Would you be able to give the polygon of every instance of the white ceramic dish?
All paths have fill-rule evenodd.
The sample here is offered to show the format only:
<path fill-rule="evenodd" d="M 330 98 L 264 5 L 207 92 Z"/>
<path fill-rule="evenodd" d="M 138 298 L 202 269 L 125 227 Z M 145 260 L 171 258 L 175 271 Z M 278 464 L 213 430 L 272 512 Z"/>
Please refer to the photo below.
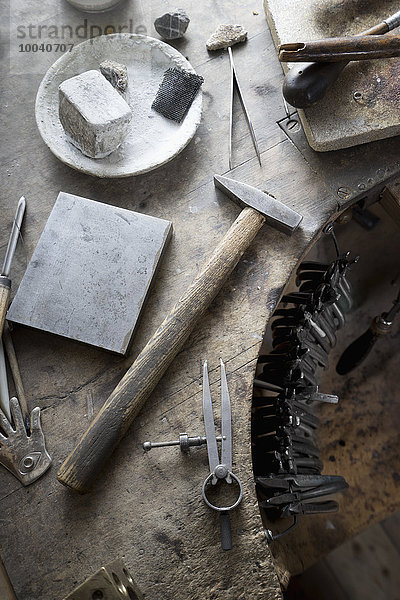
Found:
<path fill-rule="evenodd" d="M 75 169 L 95 176 L 112 178 L 132 176 L 152 170 L 166 163 L 182 151 L 195 134 L 201 118 L 202 94 L 200 90 L 184 119 L 179 124 L 164 117 L 152 109 L 151 106 L 166 69 L 170 67 L 175 67 L 195 72 L 189 62 L 175 49 L 163 42 L 146 36 L 125 33 L 102 36 L 83 42 L 57 60 L 47 72 L 39 87 L 36 100 L 36 119 L 41 136 L 52 152 L 63 162 Z M 128 136 L 117 150 L 104 159 L 93 159 L 85 156 L 68 141 L 59 119 L 58 108 L 58 88 L 60 83 L 66 79 L 91 69 L 98 69 L 99 64 L 107 58 L 127 65 L 129 76 L 129 103 L 133 112 L 132 126 Z"/>
<path fill-rule="evenodd" d="M 99 12 L 103 12 L 111 9 L 118 5 L 122 0 L 67 0 L 67 2 L 76 8 L 85 12 L 92 12 L 90 13 Z"/>

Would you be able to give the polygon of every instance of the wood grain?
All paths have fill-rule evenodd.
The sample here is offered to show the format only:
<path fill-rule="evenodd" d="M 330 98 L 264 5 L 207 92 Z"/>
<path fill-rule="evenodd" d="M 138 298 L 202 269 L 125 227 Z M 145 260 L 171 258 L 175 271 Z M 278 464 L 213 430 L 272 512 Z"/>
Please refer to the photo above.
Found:
<path fill-rule="evenodd" d="M 11 290 L 10 285 L 8 285 L 9 280 L 0 280 L 0 337 L 2 333 L 4 328 L 5 318 L 8 307 L 10 295 Z"/>
<path fill-rule="evenodd" d="M 381 528 L 377 526 L 366 530 L 359 535 L 356 540 L 351 540 L 329 555 L 329 566 L 335 573 L 340 574 L 340 584 L 352 600 L 385 600 L 397 598 L 400 585 L 399 557 L 394 546 Z M 358 576 L 354 577 L 356 571 Z M 371 572 L 374 576 L 370 577 Z"/>
<path fill-rule="evenodd" d="M 388 185 L 383 191 L 380 202 L 382 206 L 399 228 L 400 226 L 400 182 L 397 181 L 392 184 Z"/>

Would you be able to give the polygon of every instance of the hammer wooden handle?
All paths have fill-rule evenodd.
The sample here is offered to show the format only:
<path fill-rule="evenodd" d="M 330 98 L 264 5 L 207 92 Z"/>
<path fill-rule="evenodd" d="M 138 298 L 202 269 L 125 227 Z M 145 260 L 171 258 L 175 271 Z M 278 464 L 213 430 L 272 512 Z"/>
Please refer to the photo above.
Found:
<path fill-rule="evenodd" d="M 197 321 L 210 304 L 265 221 L 265 216 L 251 208 L 245 208 L 236 220 L 215 250 L 207 263 L 144 348 L 107 400 L 73 451 L 67 458 L 59 470 L 58 479 L 61 483 L 80 493 L 88 491 L 113 451 L 130 426 L 146 400 L 174 358 L 182 348 Z"/>
<path fill-rule="evenodd" d="M 11 283 L 9 279 L 5 277 L 0 277 L 0 339 L 2 334 L 4 326 L 5 318 L 8 307 L 10 295 L 11 287 Z"/>

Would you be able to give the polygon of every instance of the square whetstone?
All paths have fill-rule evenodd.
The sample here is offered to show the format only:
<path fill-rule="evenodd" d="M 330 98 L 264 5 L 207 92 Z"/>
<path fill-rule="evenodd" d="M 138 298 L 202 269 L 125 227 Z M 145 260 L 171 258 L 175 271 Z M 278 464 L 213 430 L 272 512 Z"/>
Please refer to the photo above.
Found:
<path fill-rule="evenodd" d="M 172 232 L 172 222 L 101 203 L 66 193 L 60 192 L 7 315 L 8 320 L 76 340 L 120 354 L 125 354 L 162 255 Z"/>
<path fill-rule="evenodd" d="M 332 84 L 324 98 L 309 108 L 298 111 L 308 142 L 313 149 L 319 151 L 330 151 L 354 146 L 360 144 L 400 135 L 400 113 L 398 107 L 398 82 L 400 71 L 400 58 L 374 60 L 354 61 L 346 67 L 336 82 Z M 381 22 L 399 9 L 398 2 L 391 0 L 363 3 L 332 0 L 263 0 L 268 22 L 276 45 L 293 42 L 299 42 L 360 33 Z M 360 103 L 354 99 L 355 92 L 363 95 Z M 283 63 L 285 73 L 291 63 Z"/>

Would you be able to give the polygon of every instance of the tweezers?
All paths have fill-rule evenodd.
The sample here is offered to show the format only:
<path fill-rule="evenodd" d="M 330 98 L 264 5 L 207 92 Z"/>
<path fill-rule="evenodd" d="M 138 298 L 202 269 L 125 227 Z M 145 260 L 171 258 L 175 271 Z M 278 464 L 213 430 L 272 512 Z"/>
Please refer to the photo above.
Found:
<path fill-rule="evenodd" d="M 236 72 L 236 70 L 233 59 L 233 55 L 231 47 L 228 47 L 228 51 L 229 55 L 231 72 L 231 92 L 230 115 L 229 151 L 229 168 L 231 171 L 233 167 L 232 162 L 232 145 L 233 123 L 233 116 L 234 94 L 235 87 L 236 87 L 238 94 L 246 120 L 253 144 L 260 165 L 261 167 L 261 158 L 255 134 L 254 130 L 244 98 L 242 91 Z"/>

